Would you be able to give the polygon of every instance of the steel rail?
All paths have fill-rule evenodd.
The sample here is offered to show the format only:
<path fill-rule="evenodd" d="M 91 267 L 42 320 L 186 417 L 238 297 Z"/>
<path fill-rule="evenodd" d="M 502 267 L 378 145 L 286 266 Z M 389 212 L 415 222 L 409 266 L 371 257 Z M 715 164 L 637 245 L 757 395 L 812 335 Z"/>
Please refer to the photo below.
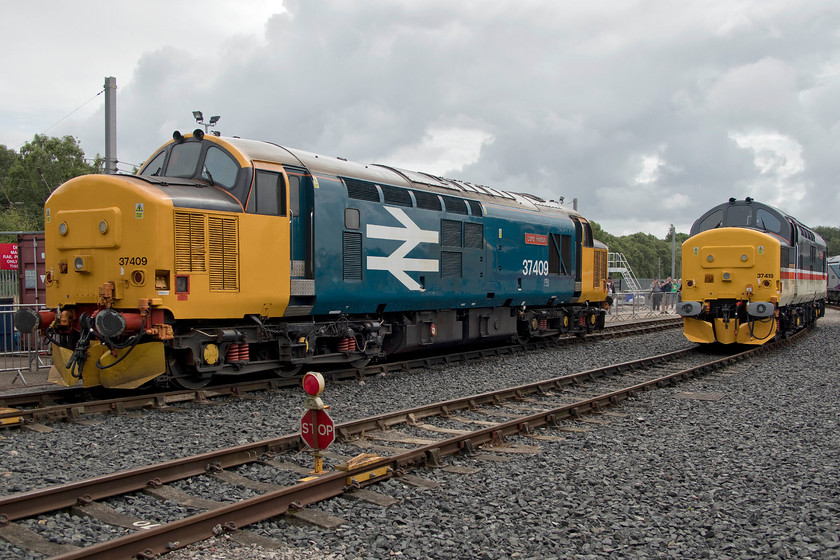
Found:
<path fill-rule="evenodd" d="M 97 500 L 143 489 L 151 483 L 167 483 L 202 474 L 214 466 L 229 468 L 256 461 L 264 455 L 301 447 L 299 432 L 274 438 L 122 471 L 54 487 L 50 487 L 0 498 L 0 520 L 12 521 L 75 505 L 80 499 Z M 693 348 L 607 366 L 495 391 L 409 408 L 335 425 L 336 438 L 343 442 L 368 431 L 388 428 L 395 425 L 437 415 L 447 415 L 454 411 L 474 408 L 479 405 L 546 391 L 578 383 L 581 379 L 598 377 L 613 373 L 638 369 L 654 364 L 667 362 L 695 352 Z"/>
<path fill-rule="evenodd" d="M 214 468 L 229 468 L 256 461 L 269 454 L 302 448 L 299 432 L 274 438 L 122 471 L 54 487 L 30 491 L 0 498 L 0 521 L 11 521 L 74 505 L 80 501 L 98 500 L 142 489 L 152 484 L 162 484 L 200 475 Z M 348 441 L 371 430 L 383 430 L 402 423 L 413 423 L 423 418 L 441 415 L 448 416 L 454 411 L 471 409 L 486 404 L 494 404 L 504 400 L 515 399 L 577 384 L 582 379 L 593 379 L 616 373 L 632 371 L 675 360 L 697 352 L 697 347 L 606 366 L 513 387 L 400 410 L 335 425 L 335 432 L 339 441 Z M 620 398 L 620 394 L 610 394 L 596 400 L 601 406 Z M 745 355 L 768 347 L 764 345 L 741 354 Z"/>
<path fill-rule="evenodd" d="M 381 458 L 356 469 L 326 474 L 316 479 L 278 490 L 143 531 L 55 557 L 53 560 L 132 558 L 139 555 L 150 557 L 206 539 L 222 530 L 231 531 L 346 492 L 354 487 L 348 481 L 375 469 L 388 469 L 391 475 L 407 467 L 436 461 L 437 457 L 450 455 L 485 444 L 500 441 L 505 437 L 589 412 L 600 411 L 601 407 L 616 404 L 623 399 L 655 386 L 666 386 L 683 379 L 731 364 L 781 346 L 775 343 L 752 349 L 594 397 L 527 415 L 478 430 L 412 449 L 394 456 Z M 378 477 L 356 485 L 363 486 L 385 478 Z M 528 387 L 540 386 L 531 383 Z M 792 338 L 781 342 L 789 343 Z"/>
<path fill-rule="evenodd" d="M 77 402 L 87 390 L 72 388 L 6 395 L 0 396 L 0 402 L 4 407 L 27 406 L 37 406 L 33 408 L 0 413 L 0 419 L 21 419 L 16 423 L 4 424 L 0 426 L 10 428 L 37 421 L 74 419 L 86 414 L 107 413 L 121 414 L 130 409 L 149 408 L 161 408 L 170 405 L 188 402 L 201 402 L 212 398 L 240 396 L 248 392 L 267 391 L 299 385 L 299 378 L 273 377 L 269 379 L 239 381 L 235 383 L 196 389 L 186 389 L 148 394 L 137 394 L 97 400 Z M 524 351 L 535 351 L 572 343 L 587 342 L 608 338 L 641 334 L 674 327 L 682 323 L 680 318 L 619 325 L 613 325 L 607 330 L 591 334 L 583 338 L 572 336 L 566 338 L 539 340 L 520 345 L 507 345 L 477 349 L 459 350 L 458 352 L 369 365 L 363 368 L 347 368 L 326 372 L 330 377 L 338 379 L 357 378 L 435 365 L 470 361 L 487 357 L 503 355 Z M 58 404 L 46 404 L 65 399 L 72 402 Z"/>

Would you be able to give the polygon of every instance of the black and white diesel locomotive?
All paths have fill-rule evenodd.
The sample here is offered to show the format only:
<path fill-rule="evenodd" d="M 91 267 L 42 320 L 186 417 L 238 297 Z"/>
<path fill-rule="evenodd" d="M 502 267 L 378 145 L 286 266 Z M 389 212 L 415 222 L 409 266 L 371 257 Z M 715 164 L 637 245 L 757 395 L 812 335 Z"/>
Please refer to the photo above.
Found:
<path fill-rule="evenodd" d="M 134 388 L 156 379 L 191 388 L 203 386 L 216 376 L 271 369 L 282 375 L 293 375 L 300 367 L 331 363 L 360 364 L 393 353 L 493 339 L 542 337 L 568 333 L 582 334 L 603 327 L 607 295 L 607 247 L 593 239 L 591 226 L 581 214 L 558 203 L 536 197 L 382 165 L 354 163 L 260 141 L 209 136 L 198 130 L 188 135 L 175 134 L 172 141 L 157 150 L 136 175 L 85 175 L 64 183 L 45 202 L 47 312 L 19 314 L 17 327 L 29 331 L 39 330 L 51 340 L 54 359 L 53 379 L 61 384 Z"/>

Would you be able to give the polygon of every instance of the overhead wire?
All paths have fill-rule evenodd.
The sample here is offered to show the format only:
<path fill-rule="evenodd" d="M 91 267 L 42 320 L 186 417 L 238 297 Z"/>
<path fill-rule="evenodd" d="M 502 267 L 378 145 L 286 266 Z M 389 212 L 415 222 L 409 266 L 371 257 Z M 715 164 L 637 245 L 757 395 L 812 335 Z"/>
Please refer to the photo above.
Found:
<path fill-rule="evenodd" d="M 106 90 L 102 89 L 95 95 L 89 99 L 72 111 L 60 119 L 55 123 L 40 133 L 44 134 L 68 118 L 76 112 L 92 101 L 97 97 L 101 95 Z"/>
<path fill-rule="evenodd" d="M 75 109 L 41 132 L 40 134 L 44 134 L 68 118 L 88 104 L 99 96 L 106 90 L 102 89 L 96 94 L 92 97 L 80 105 Z M 27 142 L 25 142 L 13 148 L 16 151 Z"/>

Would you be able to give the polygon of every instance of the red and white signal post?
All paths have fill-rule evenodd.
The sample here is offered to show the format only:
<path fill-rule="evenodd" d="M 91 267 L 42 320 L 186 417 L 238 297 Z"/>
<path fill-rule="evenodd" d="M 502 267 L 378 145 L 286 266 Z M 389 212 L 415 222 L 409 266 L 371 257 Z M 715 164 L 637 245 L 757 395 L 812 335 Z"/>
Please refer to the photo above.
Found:
<path fill-rule="evenodd" d="M 319 395 L 323 392 L 325 386 L 323 376 L 316 372 L 307 372 L 303 378 L 302 383 L 305 392 L 309 395 L 304 404 L 306 410 L 301 420 L 301 436 L 304 442 L 312 449 L 315 460 L 315 469 L 312 474 L 323 474 L 323 458 L 320 451 L 325 449 L 334 441 L 335 435 L 333 421 L 327 412 L 328 406 L 324 405 Z"/>

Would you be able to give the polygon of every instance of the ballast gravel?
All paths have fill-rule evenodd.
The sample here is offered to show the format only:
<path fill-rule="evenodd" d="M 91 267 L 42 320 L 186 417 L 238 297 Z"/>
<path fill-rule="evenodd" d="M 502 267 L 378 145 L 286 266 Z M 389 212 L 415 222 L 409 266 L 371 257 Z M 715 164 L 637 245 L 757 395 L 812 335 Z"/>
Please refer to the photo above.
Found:
<path fill-rule="evenodd" d="M 539 431 L 563 441 L 515 437 L 510 443 L 535 447 L 536 454 L 490 453 L 445 458 L 445 464 L 473 468 L 472 474 L 456 474 L 443 469 L 424 469 L 411 473 L 439 484 L 438 488 L 420 488 L 397 477 L 368 488 L 399 500 L 386 508 L 355 499 L 333 499 L 313 507 L 347 521 L 333 530 L 276 519 L 252 525 L 247 529 L 279 542 L 276 550 L 243 545 L 224 535 L 165 555 L 169 559 L 273 559 L 480 558 L 672 559 L 840 558 L 840 384 L 839 311 L 830 311 L 804 339 L 747 364 L 739 364 L 677 386 L 641 393 L 604 418 L 610 424 L 586 424 L 587 432 Z M 285 390 L 220 405 L 183 405 L 171 412 L 145 411 L 120 417 L 94 416 L 85 424 L 56 423 L 52 432 L 0 431 L 0 494 L 10 494 L 296 431 L 303 408 L 303 391 Z M 365 380 L 329 383 L 323 397 L 336 423 L 393 410 L 519 384 L 692 346 L 678 330 L 628 338 L 373 377 Z M 170 520 L 177 505 L 139 496 L 107 501 L 113 507 L 145 511 L 149 519 Z M 57 523 L 64 539 L 88 538 L 90 520 L 76 521 L 69 515 L 35 520 L 35 524 Z M 221 486 L 195 481 L 179 487 L 206 499 L 222 500 Z M 283 482 L 263 467 L 242 467 L 236 471 L 261 480 Z M 0 558 L 38 558 L 0 541 Z M 252 491 L 227 486 L 229 496 L 245 497 Z M 293 459 L 305 466 L 310 458 L 302 452 Z M 711 393 L 720 400 L 700 400 Z"/>

